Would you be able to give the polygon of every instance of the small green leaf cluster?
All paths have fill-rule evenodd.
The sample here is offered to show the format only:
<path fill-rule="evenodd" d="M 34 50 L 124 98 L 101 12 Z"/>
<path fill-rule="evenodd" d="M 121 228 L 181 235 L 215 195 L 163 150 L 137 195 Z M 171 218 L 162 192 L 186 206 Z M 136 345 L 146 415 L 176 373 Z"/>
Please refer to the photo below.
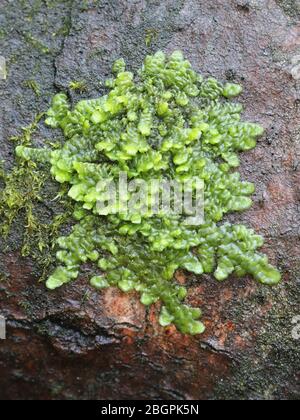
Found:
<path fill-rule="evenodd" d="M 61 264 L 47 281 L 47 287 L 54 289 L 77 278 L 82 264 L 88 262 L 95 263 L 97 273 L 90 281 L 98 289 L 116 285 L 125 292 L 135 290 L 141 293 L 141 302 L 147 306 L 160 300 L 163 304 L 159 322 L 164 326 L 174 323 L 182 333 L 197 334 L 205 330 L 199 319 L 202 312 L 183 303 L 188 291 L 174 282 L 174 273 L 180 267 L 196 274 L 213 273 L 217 281 L 224 281 L 234 272 L 238 277 L 250 274 L 262 284 L 276 284 L 280 279 L 280 273 L 270 265 L 266 256 L 257 252 L 264 240 L 250 229 L 240 225 L 220 224 L 227 212 L 247 210 L 252 204 L 251 196 L 255 189 L 252 183 L 242 181 L 236 169 L 239 165 L 239 153 L 256 147 L 256 138 L 264 132 L 259 125 L 241 121 L 242 106 L 229 100 L 241 93 L 241 86 L 229 83 L 224 85 L 212 78 L 202 78 L 180 52 L 175 52 L 169 57 L 160 51 L 152 56 L 147 56 L 137 76 L 127 70 L 124 60 L 119 60 L 112 66 L 116 77 L 107 81 L 108 94 L 96 99 L 81 101 L 72 109 L 65 94 L 55 95 L 45 123 L 64 132 L 65 142 L 57 149 L 35 149 L 19 145 L 16 151 L 18 156 L 27 161 L 49 163 L 52 176 L 60 183 L 69 185 L 69 195 L 74 201 L 74 217 L 77 221 L 70 236 L 59 238 L 57 258 Z M 120 172 L 126 172 L 129 180 L 173 179 L 181 185 L 196 177 L 205 182 L 205 224 L 200 226 L 188 226 L 185 214 L 154 214 L 149 205 L 149 211 L 141 213 L 139 205 L 129 212 L 118 212 L 113 205 L 104 213 L 99 212 L 97 203 L 106 196 L 99 186 L 102 181 L 117 180 Z M 151 196 L 146 196 L 145 202 L 151 205 Z"/>

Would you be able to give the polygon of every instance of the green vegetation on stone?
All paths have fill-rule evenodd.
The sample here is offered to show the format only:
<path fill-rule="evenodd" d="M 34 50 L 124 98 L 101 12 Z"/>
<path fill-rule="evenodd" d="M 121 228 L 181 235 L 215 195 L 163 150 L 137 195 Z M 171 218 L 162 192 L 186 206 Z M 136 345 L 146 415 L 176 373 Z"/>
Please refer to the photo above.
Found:
<path fill-rule="evenodd" d="M 116 77 L 107 81 L 108 94 L 97 99 L 81 101 L 72 109 L 65 94 L 55 95 L 45 123 L 64 132 L 65 142 L 58 148 L 35 149 L 21 145 L 15 149 L 20 160 L 49 165 L 52 176 L 57 182 L 68 186 L 69 196 L 74 202 L 74 217 L 77 221 L 70 235 L 58 239 L 57 259 L 60 264 L 47 281 L 48 289 L 55 289 L 78 277 L 81 265 L 87 262 L 95 263 L 95 274 L 90 283 L 98 289 L 115 285 L 125 292 L 135 290 L 141 294 L 141 302 L 147 306 L 160 300 L 163 304 L 159 321 L 164 326 L 174 323 L 182 333 L 197 334 L 204 332 L 204 326 L 199 320 L 202 312 L 183 303 L 188 291 L 173 280 L 176 269 L 183 268 L 197 274 L 212 273 L 218 281 L 224 281 L 233 273 L 240 277 L 250 273 L 258 282 L 270 285 L 280 282 L 280 273 L 270 265 L 266 256 L 256 251 L 263 245 L 263 239 L 245 226 L 219 223 L 227 213 L 248 209 L 252 205 L 253 184 L 241 181 L 239 173 L 233 170 L 239 166 L 238 154 L 256 147 L 256 138 L 264 132 L 259 125 L 241 121 L 242 106 L 227 100 L 241 93 L 241 87 L 233 84 L 223 85 L 213 78 L 205 79 L 191 68 L 191 64 L 178 51 L 167 57 L 161 51 L 152 56 L 147 56 L 143 66 L 136 76 L 127 70 L 123 59 L 114 64 L 113 71 Z M 191 227 L 185 223 L 186 215 L 141 214 L 138 204 L 134 213 L 117 213 L 113 206 L 104 214 L 99 213 L 97 202 L 103 198 L 104 191 L 99 190 L 99 182 L 108 179 L 117 180 L 121 171 L 127 173 L 129 179 L 173 179 L 181 184 L 194 177 L 201 178 L 205 184 L 205 225 Z"/>

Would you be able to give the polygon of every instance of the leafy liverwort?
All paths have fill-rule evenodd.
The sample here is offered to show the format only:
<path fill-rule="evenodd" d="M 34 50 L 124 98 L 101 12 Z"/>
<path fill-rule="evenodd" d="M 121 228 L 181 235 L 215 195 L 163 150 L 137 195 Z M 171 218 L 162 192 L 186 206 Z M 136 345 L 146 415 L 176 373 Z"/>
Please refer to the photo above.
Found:
<path fill-rule="evenodd" d="M 16 152 L 20 159 L 49 165 L 52 176 L 57 182 L 68 186 L 69 196 L 74 201 L 74 218 L 77 222 L 69 236 L 59 238 L 57 254 L 59 265 L 47 281 L 47 287 L 52 290 L 77 278 L 82 264 L 89 262 L 95 265 L 95 274 L 90 284 L 98 289 L 115 286 L 126 292 L 134 290 L 140 293 L 143 305 L 163 302 L 159 321 L 163 327 L 173 323 L 182 333 L 197 334 L 204 332 L 204 325 L 199 321 L 201 311 L 184 303 L 187 293 L 186 289 L 175 281 L 174 274 L 179 267 L 198 274 L 213 273 L 217 281 L 223 281 L 234 273 L 240 277 L 250 273 L 260 283 L 271 285 L 280 282 L 280 273 L 269 264 L 267 257 L 257 251 L 263 244 L 263 239 L 252 230 L 244 226 L 220 223 L 226 214 L 251 208 L 254 185 L 243 181 L 235 170 L 239 165 L 239 153 L 253 149 L 263 130 L 259 125 L 241 121 L 242 106 L 228 101 L 242 92 L 240 85 L 230 84 L 223 85 L 213 78 L 206 79 L 193 70 L 190 64 L 179 51 L 166 58 L 165 53 L 159 52 L 147 57 L 137 76 L 126 70 L 125 60 L 118 60 L 113 67 L 115 78 L 106 82 L 110 93 L 97 99 L 80 101 L 73 109 L 64 93 L 56 95 L 47 114 L 46 124 L 63 131 L 64 141 L 59 148 L 35 149 L 23 146 L 17 147 Z M 128 179 L 174 179 L 181 184 L 196 176 L 205 182 L 205 224 L 193 227 L 186 224 L 182 215 L 154 214 L 150 212 L 141 214 L 138 207 L 131 213 L 116 213 L 114 206 L 101 213 L 96 204 L 105 193 L 98 185 L 104 180 L 116 180 L 121 171 L 127 173 Z"/>

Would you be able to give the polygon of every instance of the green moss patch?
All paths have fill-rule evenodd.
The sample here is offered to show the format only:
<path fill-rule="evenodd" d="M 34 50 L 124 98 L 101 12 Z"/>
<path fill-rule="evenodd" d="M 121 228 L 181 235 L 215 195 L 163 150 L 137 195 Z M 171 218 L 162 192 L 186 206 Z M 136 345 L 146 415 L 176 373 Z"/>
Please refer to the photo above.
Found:
<path fill-rule="evenodd" d="M 73 217 L 77 222 L 69 236 L 60 237 L 57 241 L 57 258 L 59 265 L 47 281 L 48 288 L 53 290 L 77 278 L 82 264 L 89 262 L 95 265 L 95 274 L 90 283 L 98 289 L 115 286 L 126 292 L 133 290 L 140 292 L 142 303 L 146 305 L 162 301 L 160 323 L 164 326 L 174 323 L 182 333 L 196 334 L 204 332 L 204 326 L 199 320 L 202 312 L 183 303 L 188 291 L 174 280 L 174 272 L 181 267 L 196 274 L 213 273 L 217 281 L 223 281 L 233 273 L 239 276 L 250 274 L 261 283 L 271 285 L 280 282 L 280 273 L 268 263 L 268 257 L 256 251 L 263 245 L 263 239 L 252 230 L 242 226 L 221 222 L 227 213 L 248 209 L 252 205 L 251 196 L 255 189 L 251 183 L 242 181 L 236 169 L 239 165 L 239 153 L 256 147 L 256 138 L 264 132 L 259 125 L 241 121 L 242 106 L 230 100 L 241 92 L 241 87 L 234 84 L 222 84 L 212 78 L 204 78 L 192 69 L 191 65 L 178 51 L 167 57 L 161 52 L 148 56 L 137 75 L 127 71 L 124 60 L 119 60 L 112 66 L 116 77 L 107 81 L 108 94 L 97 99 L 81 101 L 72 108 L 65 94 L 55 95 L 45 123 L 54 128 L 61 128 L 65 140 L 59 147 L 37 149 L 20 144 L 16 150 L 19 162 L 16 172 L 29 165 L 34 165 L 36 178 L 42 183 L 43 175 L 37 176 L 39 165 L 48 168 L 48 174 L 67 189 L 73 204 Z M 186 223 L 186 214 L 157 214 L 150 211 L 142 214 L 137 204 L 134 212 L 116 212 L 113 206 L 103 215 L 96 204 L 103 198 L 104 191 L 99 187 L 102 181 L 117 180 L 121 172 L 126 173 L 129 180 L 174 179 L 181 185 L 195 177 L 201 179 L 205 186 L 205 224 L 194 226 Z M 2 202 L 9 203 L 8 197 L 3 193 Z M 30 204 L 21 203 L 23 207 L 30 211 Z M 28 196 L 29 203 L 37 197 Z"/>

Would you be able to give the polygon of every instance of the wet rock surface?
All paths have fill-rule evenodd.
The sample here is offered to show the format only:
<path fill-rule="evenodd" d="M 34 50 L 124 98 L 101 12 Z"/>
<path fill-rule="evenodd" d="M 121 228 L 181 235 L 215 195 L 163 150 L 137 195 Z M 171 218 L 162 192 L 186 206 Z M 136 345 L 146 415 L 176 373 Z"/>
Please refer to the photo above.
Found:
<path fill-rule="evenodd" d="M 253 227 L 266 237 L 265 251 L 284 274 L 281 285 L 272 289 L 258 285 L 251 279 L 233 279 L 220 285 L 208 276 L 191 276 L 184 272 L 177 273 L 177 280 L 189 286 L 188 302 L 203 309 L 207 330 L 204 335 L 195 337 L 184 336 L 171 327 L 163 330 L 157 323 L 158 306 L 147 310 L 140 304 L 137 296 L 112 289 L 99 293 L 88 287 L 88 267 L 79 281 L 51 293 L 38 281 L 39 273 L 33 262 L 20 256 L 20 239 L 22 228 L 18 220 L 8 246 L 1 241 L 0 313 L 7 318 L 7 340 L 0 340 L 0 399 L 224 399 L 290 399 L 299 398 L 300 349 L 293 330 L 293 318 L 300 314 L 299 296 L 300 274 L 300 137 L 299 130 L 300 116 L 300 26 L 299 3 L 282 0 L 230 0 L 102 1 L 20 1 L 0 0 L 0 55 L 6 56 L 8 72 L 7 80 L 0 80 L 0 154 L 8 169 L 13 161 L 13 145 L 9 139 L 30 123 L 39 112 L 46 110 L 53 94 L 60 90 L 67 91 L 75 102 L 81 97 L 92 97 L 104 92 L 103 83 L 115 58 L 123 56 L 132 70 L 138 68 L 146 54 L 161 49 L 167 52 L 181 48 L 195 68 L 205 75 L 242 83 L 244 92 L 240 99 L 245 107 L 245 118 L 263 124 L 267 132 L 255 150 L 243 156 L 241 170 L 244 178 L 256 183 L 255 205 L 249 212 L 229 217 Z M 84 81 L 88 90 L 81 94 L 69 90 L 69 82 Z M 54 135 L 43 127 L 35 140 L 37 144 Z"/>

